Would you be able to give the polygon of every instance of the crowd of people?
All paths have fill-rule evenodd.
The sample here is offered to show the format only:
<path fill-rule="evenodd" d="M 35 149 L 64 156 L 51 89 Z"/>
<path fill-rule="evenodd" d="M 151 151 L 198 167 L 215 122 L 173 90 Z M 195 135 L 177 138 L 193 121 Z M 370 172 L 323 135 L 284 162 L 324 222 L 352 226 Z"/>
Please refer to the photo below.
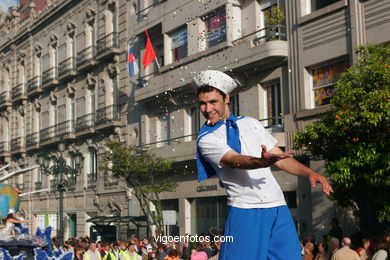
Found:
<path fill-rule="evenodd" d="M 390 231 L 386 231 L 380 236 L 362 236 L 358 234 L 354 235 L 352 239 L 343 235 L 342 229 L 338 225 L 337 219 L 333 219 L 331 223 L 332 228 L 324 240 L 319 242 L 316 244 L 314 236 L 307 236 L 301 243 L 303 260 L 390 260 Z"/>
<path fill-rule="evenodd" d="M 173 242 L 159 242 L 153 239 L 145 238 L 141 240 L 135 237 L 129 240 L 118 240 L 114 242 L 93 241 L 87 236 L 67 239 L 61 246 L 55 236 L 52 239 L 52 246 L 55 251 L 61 254 L 72 251 L 73 259 L 78 260 L 190 260 L 205 260 L 210 259 L 215 260 L 219 258 L 219 253 L 221 246 L 221 242 L 208 242 L 211 241 L 217 241 L 214 233 L 210 232 L 209 234 L 200 236 L 198 240 L 204 242 L 192 242 L 188 239 L 182 242 L 177 243 Z M 337 219 L 332 219 L 331 224 L 331 229 L 321 242 L 316 243 L 314 236 L 309 236 L 301 241 L 301 252 L 303 260 L 390 260 L 390 231 L 386 230 L 381 236 L 355 235 L 351 237 L 344 236 L 343 231 L 339 225 Z M 18 240 L 23 237 L 15 233 L 16 225 L 22 223 L 31 223 L 28 221 L 17 220 L 15 212 L 11 212 L 6 219 L 5 226 L 0 233 L 0 240 L 4 241 L 12 238 Z M 43 249 L 46 246 L 42 244 Z"/>
<path fill-rule="evenodd" d="M 75 260 L 150 260 L 154 259 L 161 260 L 197 260 L 218 259 L 218 254 L 220 247 L 220 243 L 207 241 L 195 243 L 189 242 L 178 243 L 172 242 L 160 243 L 154 242 L 147 238 L 140 240 L 136 237 L 135 237 L 128 241 L 120 240 L 111 243 L 99 241 L 96 242 L 91 240 L 86 235 L 85 237 L 71 238 L 64 242 L 63 246 L 59 246 L 57 240 L 53 237 L 53 244 L 54 250 L 60 249 L 67 252 L 73 251 Z"/>
<path fill-rule="evenodd" d="M 156 259 L 159 260 L 196 260 L 218 259 L 218 255 L 220 247 L 220 243 L 203 242 L 204 243 L 193 243 L 189 242 L 179 243 L 170 242 L 164 243 L 156 243 L 147 238 L 140 240 L 135 237 L 128 241 L 119 240 L 109 243 L 99 241 L 95 242 L 86 237 L 72 238 L 67 240 L 60 248 L 64 251 L 74 251 L 74 259 L 79 260 L 148 260 Z M 359 241 L 353 241 L 348 237 L 337 238 L 328 236 L 329 239 L 316 243 L 314 236 L 309 236 L 302 241 L 302 260 L 388 260 L 390 246 L 390 232 L 386 232 L 382 237 L 366 237 Z M 57 241 L 53 238 L 53 244 L 55 248 L 59 248 Z"/>

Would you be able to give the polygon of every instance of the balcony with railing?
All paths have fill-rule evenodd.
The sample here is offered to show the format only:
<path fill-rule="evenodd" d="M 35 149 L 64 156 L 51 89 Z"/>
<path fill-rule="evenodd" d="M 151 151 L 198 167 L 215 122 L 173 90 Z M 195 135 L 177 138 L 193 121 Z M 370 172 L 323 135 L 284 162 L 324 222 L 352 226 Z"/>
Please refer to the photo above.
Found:
<path fill-rule="evenodd" d="M 91 67 L 97 64 L 96 57 L 96 46 L 90 46 L 86 48 L 77 53 L 77 57 L 76 61 L 77 69 L 80 71 Z"/>
<path fill-rule="evenodd" d="M 15 101 L 23 100 L 27 99 L 25 85 L 25 83 L 19 83 L 19 84 L 15 86 L 12 90 L 11 96 L 12 100 L 12 102 L 17 102 Z"/>
<path fill-rule="evenodd" d="M 40 133 L 36 132 L 34 133 L 33 133 L 26 135 L 26 149 L 28 150 L 35 149 L 39 148 L 39 134 Z"/>
<path fill-rule="evenodd" d="M 145 144 L 138 146 L 146 149 L 150 149 L 158 156 L 168 159 L 177 161 L 181 161 L 192 160 L 194 157 L 194 151 L 193 147 L 196 145 L 195 142 L 197 134 L 188 134 L 190 135 L 179 136 L 172 138 L 157 141 Z"/>
<path fill-rule="evenodd" d="M 119 54 L 121 51 L 118 43 L 119 33 L 113 32 L 104 36 L 97 41 L 97 59 L 102 59 L 110 57 L 112 55 Z"/>
<path fill-rule="evenodd" d="M 120 126 L 118 110 L 117 112 L 117 106 L 113 105 L 96 110 L 95 125 L 98 130 L 99 129 L 107 127 L 116 126 Z"/>
<path fill-rule="evenodd" d="M 272 130 L 272 132 L 284 132 L 283 117 L 270 117 L 272 118 L 259 119 L 260 123 L 264 126 L 264 128 Z"/>
<path fill-rule="evenodd" d="M 79 117 L 76 119 L 75 130 L 76 130 L 76 134 L 80 134 L 80 132 L 92 131 L 93 133 L 93 129 L 95 125 L 95 113 L 91 113 Z"/>
<path fill-rule="evenodd" d="M 70 76 L 74 76 L 77 74 L 75 64 L 75 59 L 74 57 L 70 57 L 66 59 L 59 64 L 59 68 L 58 75 L 60 79 L 64 79 Z"/>
<path fill-rule="evenodd" d="M 40 131 L 39 140 L 40 138 L 40 145 L 44 145 L 53 143 L 57 142 L 61 140 L 70 139 L 74 139 L 75 137 L 73 136 L 74 130 L 74 121 L 72 120 L 68 120 L 52 126 L 45 128 Z"/>
<path fill-rule="evenodd" d="M 22 137 L 19 137 L 11 139 L 11 153 L 20 153 L 25 152 L 24 149 L 24 139 Z"/>
<path fill-rule="evenodd" d="M 10 95 L 9 91 L 5 91 L 0 94 L 0 108 L 3 107 L 10 106 L 12 105 L 10 99 Z"/>
<path fill-rule="evenodd" d="M 35 189 L 37 191 L 42 189 L 42 182 L 41 181 L 37 181 L 34 183 Z"/>
<path fill-rule="evenodd" d="M 10 156 L 9 155 L 9 150 L 10 146 L 8 141 L 4 141 L 0 142 L 0 157 Z"/>
<path fill-rule="evenodd" d="M 43 72 L 42 77 L 42 88 L 45 88 L 57 85 L 59 84 L 58 77 L 58 68 L 55 66 Z"/>
<path fill-rule="evenodd" d="M 42 88 L 41 87 L 42 83 L 42 79 L 41 76 L 35 76 L 35 77 L 29 80 L 27 84 L 27 87 L 28 95 L 32 95 L 37 94 L 42 92 Z"/>
<path fill-rule="evenodd" d="M 97 180 L 97 173 L 89 173 L 87 176 L 87 182 L 86 189 L 94 189 L 96 188 Z"/>
<path fill-rule="evenodd" d="M 244 65 L 247 71 L 252 69 L 256 70 L 260 66 L 264 66 L 265 63 L 279 65 L 285 64 L 288 54 L 288 43 L 286 40 L 285 26 L 270 26 L 247 34 L 230 42 L 229 37 L 224 40 L 224 34 L 220 32 L 207 33 L 209 44 L 214 41 L 226 41 L 215 45 L 205 50 L 184 58 L 180 61 L 167 64 L 161 67 L 158 73 L 153 73 L 150 75 L 146 75 L 140 78 L 140 84 L 147 82 L 148 87 L 138 88 L 135 92 L 135 101 L 140 102 L 153 100 L 157 94 L 164 93 L 169 89 L 174 91 L 184 85 L 189 84 L 192 77 L 191 73 L 191 68 L 196 68 L 203 65 L 204 59 L 213 60 L 213 67 L 228 68 L 234 71 L 241 71 Z M 164 83 L 166 78 L 174 78 L 183 82 L 176 86 L 172 86 L 168 83 Z M 183 71 L 182 67 L 188 67 L 188 71 Z M 180 73 L 180 77 L 176 76 Z M 227 35 L 230 35 L 228 30 Z"/>

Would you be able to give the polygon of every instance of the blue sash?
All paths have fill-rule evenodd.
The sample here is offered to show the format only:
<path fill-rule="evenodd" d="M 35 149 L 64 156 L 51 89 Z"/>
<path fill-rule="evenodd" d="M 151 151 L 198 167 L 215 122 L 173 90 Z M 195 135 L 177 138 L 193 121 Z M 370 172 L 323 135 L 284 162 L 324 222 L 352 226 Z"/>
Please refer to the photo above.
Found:
<path fill-rule="evenodd" d="M 240 140 L 239 129 L 236 120 L 243 118 L 241 117 L 238 118 L 231 113 L 228 119 L 219 121 L 219 122 L 211 126 L 210 126 L 205 123 L 200 130 L 198 136 L 197 140 L 196 159 L 198 175 L 198 182 L 209 178 L 217 174 L 211 164 L 202 156 L 199 150 L 198 145 L 199 142 L 202 137 L 216 130 L 225 123 L 226 129 L 227 143 L 232 149 L 238 153 L 241 153 L 241 145 Z"/>

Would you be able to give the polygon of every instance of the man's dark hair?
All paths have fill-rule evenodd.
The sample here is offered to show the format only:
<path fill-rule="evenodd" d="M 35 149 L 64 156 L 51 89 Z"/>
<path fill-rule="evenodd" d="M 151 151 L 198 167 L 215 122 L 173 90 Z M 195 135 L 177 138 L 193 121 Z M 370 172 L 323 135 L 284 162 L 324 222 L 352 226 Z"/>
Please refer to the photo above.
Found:
<path fill-rule="evenodd" d="M 75 243 L 76 244 L 74 240 L 75 239 L 69 239 L 68 241 L 68 245 L 72 246 L 70 247 L 75 247 Z"/>
<path fill-rule="evenodd" d="M 203 84 L 205 85 L 201 85 L 197 90 L 197 96 L 201 93 L 203 93 L 212 92 L 214 89 L 222 95 L 223 99 L 225 99 L 226 95 L 225 93 L 218 89 L 214 87 L 207 84 Z"/>

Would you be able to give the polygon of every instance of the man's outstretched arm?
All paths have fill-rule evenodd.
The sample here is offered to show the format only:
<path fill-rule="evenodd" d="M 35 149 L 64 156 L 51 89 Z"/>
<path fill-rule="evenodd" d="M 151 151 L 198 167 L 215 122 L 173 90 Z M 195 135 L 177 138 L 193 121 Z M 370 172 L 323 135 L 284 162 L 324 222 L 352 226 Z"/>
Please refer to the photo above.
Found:
<path fill-rule="evenodd" d="M 290 174 L 297 176 L 307 177 L 309 180 L 312 187 L 316 187 L 316 183 L 320 183 L 323 187 L 323 192 L 328 195 L 333 191 L 331 186 L 325 177 L 304 165 L 293 158 L 286 158 L 286 159 L 278 161 L 274 163 L 277 167 L 285 171 Z M 270 150 L 270 153 L 275 154 L 281 154 L 285 153 L 276 145 Z"/>
<path fill-rule="evenodd" d="M 325 177 L 324 177 L 318 173 L 302 164 L 293 158 L 292 159 L 293 151 L 288 151 L 284 152 L 276 145 L 267 153 L 266 147 L 262 144 L 262 158 L 257 157 L 241 155 L 233 150 L 228 151 L 225 155 L 221 158 L 220 163 L 221 166 L 228 166 L 241 169 L 252 169 L 263 168 L 271 166 L 272 164 L 292 175 L 306 177 L 308 178 L 312 187 L 315 187 L 316 183 L 318 182 L 322 184 L 324 193 L 328 194 L 333 191 L 331 186 L 328 182 Z"/>
<path fill-rule="evenodd" d="M 222 166 L 229 166 L 234 168 L 245 169 L 250 169 L 265 168 L 270 166 L 276 162 L 283 159 L 290 158 L 295 153 L 292 151 L 277 153 L 271 153 L 266 151 L 266 147 L 262 144 L 262 157 L 247 156 L 239 154 L 233 150 L 228 151 L 221 159 L 219 163 Z"/>

